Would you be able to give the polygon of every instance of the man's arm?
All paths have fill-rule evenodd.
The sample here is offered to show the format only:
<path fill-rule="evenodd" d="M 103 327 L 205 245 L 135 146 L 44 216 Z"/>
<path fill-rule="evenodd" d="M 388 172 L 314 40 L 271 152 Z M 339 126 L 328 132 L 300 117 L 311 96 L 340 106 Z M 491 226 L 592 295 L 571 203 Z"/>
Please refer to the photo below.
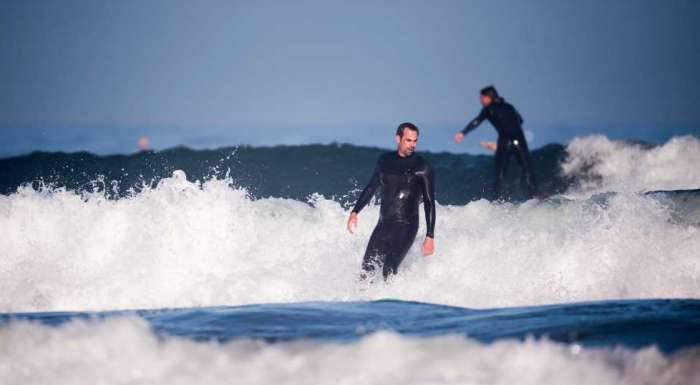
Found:
<path fill-rule="evenodd" d="M 374 171 L 372 176 L 360 195 L 352 211 L 353 213 L 358 213 L 367 205 L 374 195 L 376 191 L 379 186 L 380 179 L 379 175 L 378 166 L 377 166 Z"/>
<path fill-rule="evenodd" d="M 460 143 L 463 139 L 465 135 L 479 126 L 486 118 L 486 110 L 484 107 L 476 118 L 473 119 L 459 132 L 455 135 L 454 139 L 455 143 Z"/>
<path fill-rule="evenodd" d="M 479 126 L 486 118 L 486 110 L 487 109 L 483 108 L 477 117 L 476 117 L 469 122 L 461 131 L 461 133 L 465 135 Z"/>
<path fill-rule="evenodd" d="M 416 174 L 420 177 L 420 183 L 422 191 L 426 223 L 426 238 L 423 245 L 423 254 L 427 256 L 432 254 L 434 250 L 434 231 L 436 219 L 435 184 L 434 175 L 432 167 L 426 162 L 424 170 Z"/>
<path fill-rule="evenodd" d="M 347 224 L 347 228 L 350 233 L 354 233 L 354 230 L 357 226 L 357 214 L 367 205 L 374 195 L 380 183 L 380 178 L 378 168 L 378 164 L 375 169 L 373 174 L 368 183 L 360 195 L 355 205 L 350 214 Z"/>
<path fill-rule="evenodd" d="M 427 231 L 426 232 L 426 236 L 432 238 L 434 237 L 435 220 L 436 213 L 435 202 L 435 187 L 434 174 L 431 166 L 426 163 L 424 170 L 416 174 L 420 177 L 420 183 L 422 191 Z"/>

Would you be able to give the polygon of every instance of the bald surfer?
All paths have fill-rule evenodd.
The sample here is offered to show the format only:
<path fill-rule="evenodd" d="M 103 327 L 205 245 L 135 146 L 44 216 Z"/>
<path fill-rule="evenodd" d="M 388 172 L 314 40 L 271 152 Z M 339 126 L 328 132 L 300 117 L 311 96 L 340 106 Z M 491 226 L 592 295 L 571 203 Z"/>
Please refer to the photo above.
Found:
<path fill-rule="evenodd" d="M 509 158 L 514 156 L 522 169 L 524 179 L 528 189 L 528 197 L 534 197 L 536 193 L 536 186 L 532 163 L 527 142 L 522 127 L 523 119 L 516 109 L 501 96 L 493 86 L 487 86 L 480 91 L 480 101 L 483 107 L 479 115 L 468 123 L 463 129 L 454 136 L 455 143 L 461 143 L 466 134 L 478 127 L 484 120 L 488 120 L 494 127 L 498 133 L 498 137 L 496 145 L 486 142 L 482 143 L 482 147 L 495 151 L 495 167 L 494 194 L 496 199 L 502 199 L 501 192 L 503 181 Z"/>
<path fill-rule="evenodd" d="M 366 278 L 380 268 L 384 279 L 395 273 L 415 240 L 419 224 L 419 203 L 423 200 L 427 229 L 422 249 L 424 256 L 432 255 L 434 248 L 435 206 L 435 190 L 433 170 L 429 162 L 414 152 L 418 141 L 419 129 L 414 124 L 407 122 L 399 125 L 396 131 L 397 150 L 382 154 L 379 158 L 369 182 L 360 195 L 347 222 L 347 229 L 351 234 L 356 230 L 359 212 L 369 203 L 378 188 L 381 187 L 381 203 L 379 220 L 371 236 L 363 259 L 361 279 Z"/>

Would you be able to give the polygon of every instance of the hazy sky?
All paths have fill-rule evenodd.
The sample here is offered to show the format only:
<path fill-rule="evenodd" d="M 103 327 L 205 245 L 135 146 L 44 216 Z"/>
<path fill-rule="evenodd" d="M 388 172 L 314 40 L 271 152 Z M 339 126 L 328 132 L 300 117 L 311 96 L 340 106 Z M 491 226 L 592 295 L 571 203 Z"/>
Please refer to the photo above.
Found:
<path fill-rule="evenodd" d="M 450 144 L 452 134 L 478 113 L 478 89 L 491 83 L 522 112 L 535 147 L 594 132 L 614 137 L 661 141 L 675 134 L 700 133 L 700 1 L 687 0 L 629 1 L 338 1 L 10 1 L 0 0 L 0 155 L 17 154 L 35 149 L 107 152 L 132 152 L 139 135 L 148 135 L 157 149 L 181 144 L 198 148 L 230 145 L 329 142 L 334 141 L 391 146 L 391 132 L 400 121 L 413 121 L 422 128 L 421 140 L 426 149 L 476 152 L 478 140 L 496 137 L 493 129 L 486 123 L 460 146 Z"/>

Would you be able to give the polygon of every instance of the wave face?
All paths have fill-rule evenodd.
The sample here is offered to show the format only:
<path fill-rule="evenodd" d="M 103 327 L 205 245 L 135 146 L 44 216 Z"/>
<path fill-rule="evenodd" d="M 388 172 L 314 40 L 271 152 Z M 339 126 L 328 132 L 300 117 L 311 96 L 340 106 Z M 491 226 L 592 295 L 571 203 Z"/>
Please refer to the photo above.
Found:
<path fill-rule="evenodd" d="M 365 287 L 356 282 L 360 260 L 379 211 L 374 205 L 361 213 L 359 234 L 351 236 L 343 229 L 348 212 L 338 201 L 317 196 L 307 202 L 279 198 L 251 199 L 245 190 L 230 188 L 231 180 L 212 180 L 201 183 L 189 181 L 181 170 L 152 187 L 125 199 L 107 199 L 103 193 L 80 194 L 62 189 L 33 189 L 30 185 L 0 199 L 0 256 L 0 312 L 177 307 L 324 300 L 367 300 L 391 298 L 474 307 L 512 306 L 603 299 L 648 298 L 697 298 L 700 291 L 700 228 L 678 220 L 673 207 L 654 196 L 624 193 L 573 199 L 561 197 L 518 204 L 475 201 L 466 205 L 442 205 L 438 207 L 437 253 L 428 259 L 419 256 L 419 238 L 402 266 L 400 274 L 389 283 Z M 687 138 L 669 142 L 664 146 L 693 145 L 696 140 Z M 672 186 L 688 186 L 687 174 L 679 173 Z"/>

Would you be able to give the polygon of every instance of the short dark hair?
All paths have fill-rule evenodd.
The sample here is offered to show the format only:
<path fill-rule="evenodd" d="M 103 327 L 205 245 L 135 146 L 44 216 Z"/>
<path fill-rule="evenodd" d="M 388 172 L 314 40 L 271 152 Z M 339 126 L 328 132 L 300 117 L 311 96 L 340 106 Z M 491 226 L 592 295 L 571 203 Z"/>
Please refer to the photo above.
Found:
<path fill-rule="evenodd" d="M 496 89 L 492 84 L 481 89 L 480 92 L 481 95 L 490 97 L 493 99 L 498 99 L 499 97 L 498 91 Z"/>
<path fill-rule="evenodd" d="M 402 123 L 397 127 L 396 134 L 397 135 L 401 137 L 403 136 L 404 129 L 408 129 L 415 132 L 419 135 L 419 129 L 417 126 L 410 122 L 406 122 Z"/>

